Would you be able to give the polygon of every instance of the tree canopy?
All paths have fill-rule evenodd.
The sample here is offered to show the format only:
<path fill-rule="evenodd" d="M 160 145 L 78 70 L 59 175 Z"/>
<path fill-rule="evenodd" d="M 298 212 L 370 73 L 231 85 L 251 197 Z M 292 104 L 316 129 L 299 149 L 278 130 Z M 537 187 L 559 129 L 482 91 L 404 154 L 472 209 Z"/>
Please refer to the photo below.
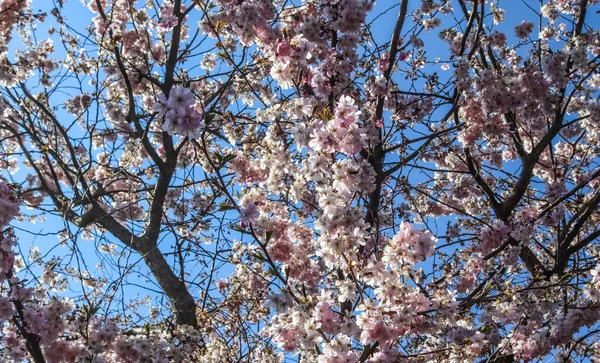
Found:
<path fill-rule="evenodd" d="M 598 0 L 489 1 L 485 0 L 265 0 L 0 0 L 0 360 L 20 362 L 372 362 L 588 362 L 600 360 L 600 28 Z"/>

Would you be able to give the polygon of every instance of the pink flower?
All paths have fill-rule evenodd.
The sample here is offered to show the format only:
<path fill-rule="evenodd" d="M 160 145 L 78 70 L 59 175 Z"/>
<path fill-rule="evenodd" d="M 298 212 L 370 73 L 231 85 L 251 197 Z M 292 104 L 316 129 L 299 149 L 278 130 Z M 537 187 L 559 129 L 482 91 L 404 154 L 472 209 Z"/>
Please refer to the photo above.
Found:
<path fill-rule="evenodd" d="M 154 103 L 153 108 L 154 112 L 158 112 L 157 117 L 161 117 L 165 115 L 168 110 L 168 101 L 165 95 L 161 93 L 157 96 L 158 101 Z"/>
<path fill-rule="evenodd" d="M 355 103 L 354 99 L 349 96 L 342 96 L 335 110 L 335 114 L 336 118 L 340 120 L 340 125 L 346 128 L 353 124 L 357 122 L 361 113 Z"/>
<path fill-rule="evenodd" d="M 524 20 L 521 24 L 515 27 L 515 32 L 517 37 L 523 39 L 527 37 L 533 30 L 534 26 L 534 24 L 530 22 Z"/>
<path fill-rule="evenodd" d="M 192 108 L 189 107 L 179 112 L 172 109 L 166 113 L 165 120 L 162 129 L 170 134 L 176 133 L 183 137 L 188 137 L 191 139 L 200 137 L 201 127 L 204 125 L 201 114 Z"/>
<path fill-rule="evenodd" d="M 252 203 L 248 203 L 243 206 L 240 211 L 240 216 L 241 220 L 240 224 L 243 229 L 250 225 L 255 223 L 258 219 L 260 214 L 258 209 L 256 205 Z"/>
<path fill-rule="evenodd" d="M 171 109 L 166 112 L 165 119 L 162 129 L 167 132 L 171 135 L 173 134 L 175 130 L 175 126 L 177 122 L 178 116 L 176 111 Z"/>
<path fill-rule="evenodd" d="M 217 280 L 215 284 L 219 292 L 222 293 L 226 290 L 229 284 L 228 283 L 227 279 L 223 278 L 218 280 Z"/>
<path fill-rule="evenodd" d="M 7 225 L 10 221 L 19 211 L 19 205 L 13 196 L 13 194 L 8 184 L 0 180 L 0 229 Z"/>
<path fill-rule="evenodd" d="M 292 245 L 290 241 L 284 238 L 281 238 L 277 240 L 270 243 L 269 248 L 269 253 L 275 261 L 284 262 L 284 263 L 288 262 L 291 257 L 292 253 Z"/>
<path fill-rule="evenodd" d="M 321 329 L 326 333 L 334 334 L 338 327 L 339 321 L 337 316 L 330 308 L 330 304 L 326 302 L 322 302 L 317 305 L 318 311 L 317 321 L 321 324 Z"/>
<path fill-rule="evenodd" d="M 173 15 L 173 7 L 174 6 L 170 5 L 161 8 L 161 18 L 158 26 L 162 29 L 167 30 L 172 28 L 176 26 L 178 21 L 177 17 Z"/>
<path fill-rule="evenodd" d="M 415 252 L 419 255 L 424 259 L 425 256 L 431 256 L 434 251 L 435 242 L 435 238 L 432 233 L 426 230 L 420 233 L 418 238 L 415 243 L 414 248 L 415 248 Z"/>
<path fill-rule="evenodd" d="M 274 341 L 277 342 L 279 347 L 285 351 L 291 351 L 296 349 L 297 343 L 296 341 L 297 333 L 294 329 L 283 329 L 275 336 Z"/>
<path fill-rule="evenodd" d="M 2 322 L 9 319 L 13 316 L 15 312 L 9 300 L 5 298 L 0 296 L 0 322 Z"/>
<path fill-rule="evenodd" d="M 184 136 L 191 138 L 198 138 L 199 136 L 200 127 L 203 126 L 202 115 L 193 108 L 188 108 L 183 112 L 178 113 L 177 123 L 175 127 L 176 130 L 179 135 Z"/>
<path fill-rule="evenodd" d="M 496 48 L 503 48 L 506 44 L 506 39 L 507 39 L 505 34 L 497 31 L 494 32 L 494 33 L 489 36 L 490 43 Z"/>
<path fill-rule="evenodd" d="M 34 334 L 40 335 L 44 330 L 47 326 L 48 321 L 47 320 L 42 312 L 31 309 L 27 309 L 23 311 L 23 316 L 26 323 L 28 331 Z"/>
<path fill-rule="evenodd" d="M 398 57 L 398 60 L 401 61 L 409 61 L 412 54 L 412 52 L 410 51 L 406 52 L 401 52 Z"/>
<path fill-rule="evenodd" d="M 389 67 L 389 61 L 390 55 L 389 51 L 385 51 L 378 60 L 378 63 L 377 72 L 382 73 L 386 71 Z"/>
<path fill-rule="evenodd" d="M 0 255 L 0 274 L 8 272 L 12 270 L 15 258 L 14 260 L 14 253 L 10 252 L 4 255 Z"/>
<path fill-rule="evenodd" d="M 281 57 L 283 58 L 290 57 L 292 54 L 293 50 L 290 45 L 288 41 L 284 40 L 279 40 L 277 44 L 277 48 L 275 53 L 277 57 Z"/>
<path fill-rule="evenodd" d="M 387 341 L 391 338 L 391 333 L 389 329 L 384 322 L 378 320 L 378 322 L 364 330 L 361 334 L 361 342 L 365 343 L 377 341 L 381 344 L 385 343 Z"/>
<path fill-rule="evenodd" d="M 479 236 L 481 243 L 479 250 L 482 254 L 487 254 L 493 250 L 501 245 L 503 241 L 507 238 L 509 230 L 505 223 L 500 220 L 494 220 L 492 224 L 492 228 L 486 228 L 482 229 Z"/>
<path fill-rule="evenodd" d="M 184 111 L 191 106 L 194 102 L 194 96 L 189 89 L 178 86 L 172 89 L 169 95 L 168 102 L 168 106 L 169 108 L 178 112 Z"/>

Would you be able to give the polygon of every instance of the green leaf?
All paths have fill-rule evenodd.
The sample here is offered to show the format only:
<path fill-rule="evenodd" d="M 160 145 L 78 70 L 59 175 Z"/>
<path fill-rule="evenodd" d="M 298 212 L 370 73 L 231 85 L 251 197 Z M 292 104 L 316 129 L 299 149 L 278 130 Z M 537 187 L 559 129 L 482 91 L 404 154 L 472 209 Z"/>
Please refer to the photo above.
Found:
<path fill-rule="evenodd" d="M 263 262 L 267 260 L 261 255 L 262 254 L 256 253 L 251 256 L 258 260 Z"/>
<path fill-rule="evenodd" d="M 221 187 L 219 180 L 215 177 L 210 177 L 209 176 L 208 181 L 216 187 L 220 189 Z"/>
<path fill-rule="evenodd" d="M 229 162 L 230 161 L 236 158 L 236 155 L 234 154 L 230 154 L 226 155 L 223 159 L 223 163 Z"/>
<path fill-rule="evenodd" d="M 236 210 L 237 208 L 233 206 L 225 204 L 220 204 L 219 207 L 219 211 L 225 211 L 232 210 Z"/>
<path fill-rule="evenodd" d="M 205 125 L 208 126 L 211 124 L 214 119 L 216 115 L 214 112 L 211 112 L 204 115 L 204 117 Z"/>
<path fill-rule="evenodd" d="M 231 229 L 237 232 L 244 234 L 249 234 L 249 232 L 245 230 L 238 226 L 232 226 Z"/>

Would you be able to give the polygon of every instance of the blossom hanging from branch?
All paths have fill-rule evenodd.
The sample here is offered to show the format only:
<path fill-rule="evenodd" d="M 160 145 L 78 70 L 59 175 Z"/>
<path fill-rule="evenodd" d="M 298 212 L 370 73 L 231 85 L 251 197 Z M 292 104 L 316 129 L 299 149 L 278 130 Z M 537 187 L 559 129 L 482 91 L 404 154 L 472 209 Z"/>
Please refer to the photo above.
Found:
<path fill-rule="evenodd" d="M 168 100 L 163 94 L 158 95 L 158 100 L 153 106 L 153 110 L 158 112 L 157 116 L 160 117 L 164 116 L 164 121 L 162 129 L 171 135 L 175 134 L 192 139 L 196 139 L 200 137 L 201 128 L 205 126 L 202 119 L 203 117 L 201 113 L 197 111 L 194 105 L 194 96 L 189 89 L 181 87 L 176 87 L 171 90 Z"/>

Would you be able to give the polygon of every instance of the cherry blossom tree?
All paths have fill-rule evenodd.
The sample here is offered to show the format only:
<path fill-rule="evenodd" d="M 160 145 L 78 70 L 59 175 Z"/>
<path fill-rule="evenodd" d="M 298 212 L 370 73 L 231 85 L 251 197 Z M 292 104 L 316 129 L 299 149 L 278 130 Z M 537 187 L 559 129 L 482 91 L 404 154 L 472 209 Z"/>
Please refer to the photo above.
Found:
<path fill-rule="evenodd" d="M 212 0 L 51 0 L 43 6 L 32 0 L 0 0 L 0 208 L 0 357 L 7 361 L 60 362 L 479 362 L 586 362 L 600 359 L 600 69 L 600 7 L 597 0 L 490 1 L 486 0 L 399 0 Z M 53 229 L 51 233 L 33 232 L 33 223 Z"/>

